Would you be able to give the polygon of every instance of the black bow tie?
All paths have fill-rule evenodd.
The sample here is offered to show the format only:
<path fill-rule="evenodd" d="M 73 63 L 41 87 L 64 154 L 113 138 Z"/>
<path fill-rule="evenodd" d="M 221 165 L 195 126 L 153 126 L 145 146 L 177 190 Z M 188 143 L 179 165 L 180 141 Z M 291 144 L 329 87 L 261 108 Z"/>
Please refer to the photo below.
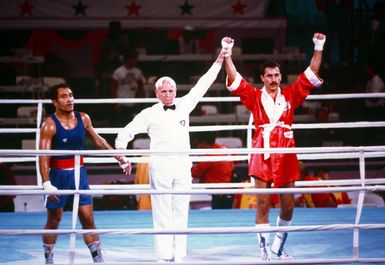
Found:
<path fill-rule="evenodd" d="M 165 111 L 168 109 L 175 110 L 176 108 L 175 103 L 174 105 L 168 106 L 164 105 L 163 107 Z"/>

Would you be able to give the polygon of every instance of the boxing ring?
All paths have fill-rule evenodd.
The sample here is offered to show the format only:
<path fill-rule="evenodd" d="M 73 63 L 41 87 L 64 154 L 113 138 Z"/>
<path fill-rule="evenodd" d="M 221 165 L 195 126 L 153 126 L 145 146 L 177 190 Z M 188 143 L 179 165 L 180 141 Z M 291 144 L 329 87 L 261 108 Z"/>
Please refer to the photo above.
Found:
<path fill-rule="evenodd" d="M 366 159 L 385 157 L 385 146 L 306 147 L 300 148 L 277 148 L 261 149 L 251 148 L 251 140 L 253 127 L 251 117 L 247 125 L 190 126 L 190 132 L 221 130 L 247 130 L 247 148 L 172 150 L 103 150 L 63 151 L 30 149 L 26 150 L 0 150 L 0 162 L 28 163 L 37 163 L 39 155 L 48 155 L 75 154 L 75 179 L 79 180 L 79 168 L 80 156 L 85 156 L 85 164 L 116 164 L 117 170 L 121 170 L 112 157 L 115 154 L 125 154 L 132 163 L 146 162 L 144 155 L 186 153 L 190 154 L 193 161 L 208 161 L 223 160 L 246 161 L 251 153 L 298 153 L 298 160 L 347 159 L 356 159 L 359 169 L 359 179 L 350 179 L 327 181 L 298 181 L 293 189 L 254 189 L 252 184 L 242 183 L 212 184 L 193 184 L 193 189 L 172 191 L 160 190 L 149 190 L 149 185 L 91 185 L 91 190 L 60 190 L 49 194 L 74 194 L 73 211 L 64 213 L 60 229 L 52 231 L 42 230 L 46 217 L 46 212 L 30 213 L 0 213 L 0 264 L 42 264 L 44 259 L 41 238 L 41 234 L 55 234 L 60 235 L 55 248 L 55 264 L 91 264 L 89 253 L 81 238 L 82 233 L 100 233 L 106 264 L 157 264 L 153 243 L 153 234 L 188 234 L 188 256 L 182 264 L 307 264 L 349 264 L 354 263 L 369 264 L 374 263 L 385 264 L 385 252 L 382 247 L 385 237 L 385 208 L 364 208 L 364 200 L 368 191 L 385 191 L 385 179 L 367 179 L 365 173 Z M 209 210 L 190 210 L 189 227 L 183 230 L 157 230 L 152 228 L 151 211 L 95 211 L 95 221 L 98 228 L 94 230 L 82 230 L 77 221 L 77 214 L 79 194 L 105 195 L 150 194 L 251 194 L 340 192 L 343 191 L 355 192 L 359 195 L 356 208 L 295 208 L 292 226 L 271 227 L 263 229 L 254 227 L 255 209 Z M 287 247 L 295 258 L 291 261 L 274 260 L 269 262 L 260 262 L 256 233 L 286 231 L 290 233 Z M 38 104 L 36 128 L 0 129 L 0 133 L 34 133 L 39 140 L 39 126 L 41 122 L 43 104 L 51 104 L 50 100 L 0 100 L 1 104 Z M 293 129 L 352 128 L 385 127 L 385 122 L 352 122 L 346 123 L 293 124 Z M 48 194 L 42 188 L 41 179 L 37 171 L 37 185 L 9 186 L 0 186 L 0 195 L 39 195 Z M 307 100 L 323 99 L 385 97 L 385 93 L 366 94 L 310 95 Z M 156 99 L 119 99 L 85 100 L 78 99 L 75 104 L 116 103 L 134 102 L 149 103 L 156 102 Z M 240 101 L 236 97 L 207 98 L 202 102 L 211 102 Z M 119 128 L 95 128 L 101 134 L 116 134 Z M 270 221 L 274 222 L 278 213 L 278 209 L 271 209 Z"/>

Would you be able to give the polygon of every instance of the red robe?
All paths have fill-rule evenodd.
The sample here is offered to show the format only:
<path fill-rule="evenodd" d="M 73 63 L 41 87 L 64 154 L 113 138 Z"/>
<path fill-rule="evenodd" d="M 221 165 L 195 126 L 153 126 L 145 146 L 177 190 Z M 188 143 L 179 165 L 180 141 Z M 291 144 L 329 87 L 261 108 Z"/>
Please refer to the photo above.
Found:
<path fill-rule="evenodd" d="M 275 100 L 266 92 L 265 88 L 261 89 L 253 87 L 237 73 L 235 80 L 232 84 L 228 84 L 228 88 L 234 95 L 239 96 L 243 105 L 250 110 L 253 116 L 256 129 L 254 135 L 252 145 L 253 148 L 272 148 L 276 147 L 281 148 L 295 147 L 295 143 L 291 127 L 294 117 L 294 109 L 300 106 L 305 100 L 311 89 L 322 84 L 322 80 L 309 69 L 302 73 L 292 85 L 284 87 L 279 90 Z M 299 179 L 299 171 L 298 162 L 296 154 L 267 154 L 252 154 L 250 159 L 249 170 L 249 175 L 256 177 L 268 183 L 274 183 L 274 187 L 281 187 L 289 183 Z"/>

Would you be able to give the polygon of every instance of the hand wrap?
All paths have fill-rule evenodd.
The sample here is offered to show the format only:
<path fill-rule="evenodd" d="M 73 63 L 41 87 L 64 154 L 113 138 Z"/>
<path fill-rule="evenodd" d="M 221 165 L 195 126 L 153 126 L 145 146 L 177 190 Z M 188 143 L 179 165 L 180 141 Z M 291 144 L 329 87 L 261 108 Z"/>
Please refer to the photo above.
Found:
<path fill-rule="evenodd" d="M 124 158 L 124 161 L 119 163 L 119 165 L 123 170 L 130 164 L 129 160 L 126 159 L 128 158 Z"/>
<path fill-rule="evenodd" d="M 231 56 L 232 52 L 232 49 L 234 45 L 234 41 L 232 40 L 230 43 L 224 40 L 226 39 L 224 37 L 221 41 L 221 43 L 222 47 L 225 52 L 224 56 L 227 57 Z"/>
<path fill-rule="evenodd" d="M 46 180 L 43 184 L 43 187 L 45 191 L 50 191 L 48 192 L 53 191 L 57 191 L 58 189 L 54 186 L 53 186 L 49 180 L 47 182 Z"/>
<path fill-rule="evenodd" d="M 326 36 L 324 39 L 319 39 L 315 37 L 313 37 L 313 41 L 315 46 L 314 45 L 314 50 L 318 51 L 322 51 L 323 49 L 324 44 L 326 40 Z"/>

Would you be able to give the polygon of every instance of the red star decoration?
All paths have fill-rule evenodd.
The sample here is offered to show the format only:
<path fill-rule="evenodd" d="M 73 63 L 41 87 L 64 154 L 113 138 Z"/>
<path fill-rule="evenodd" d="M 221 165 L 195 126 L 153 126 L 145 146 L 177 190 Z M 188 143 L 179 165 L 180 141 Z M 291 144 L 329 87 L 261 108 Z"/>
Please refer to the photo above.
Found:
<path fill-rule="evenodd" d="M 18 6 L 20 10 L 20 15 L 22 16 L 26 14 L 30 15 L 31 17 L 32 15 L 32 9 L 35 7 L 31 5 L 28 0 L 25 0 L 25 2 L 23 4 L 19 5 Z"/>
<path fill-rule="evenodd" d="M 128 15 L 139 15 L 139 10 L 142 6 L 141 5 L 137 5 L 135 1 L 132 1 L 131 4 L 126 6 L 126 7 L 128 11 Z"/>
<path fill-rule="evenodd" d="M 244 10 L 246 6 L 245 4 L 242 4 L 240 0 L 237 0 L 236 4 L 232 5 L 233 10 L 233 14 L 235 15 L 238 14 L 242 14 L 242 15 L 244 14 Z"/>

